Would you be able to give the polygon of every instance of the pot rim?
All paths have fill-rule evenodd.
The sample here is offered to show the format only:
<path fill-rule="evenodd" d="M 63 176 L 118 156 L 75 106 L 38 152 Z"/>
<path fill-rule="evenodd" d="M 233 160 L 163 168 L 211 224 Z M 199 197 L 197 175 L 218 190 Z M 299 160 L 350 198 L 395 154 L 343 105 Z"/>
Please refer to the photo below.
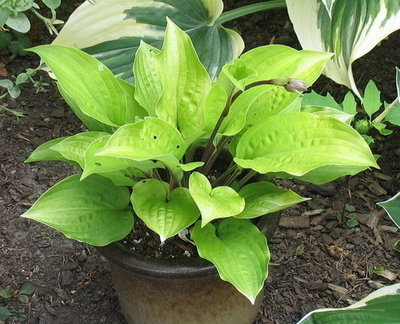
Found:
<path fill-rule="evenodd" d="M 97 250 L 112 263 L 126 270 L 141 276 L 150 278 L 171 279 L 194 279 L 204 277 L 217 276 L 217 270 L 215 266 L 207 260 L 197 256 L 184 259 L 170 259 L 156 258 L 139 254 L 126 248 L 119 242 L 114 242 L 103 247 L 97 247 Z M 259 218 L 257 224 L 261 232 L 265 234 L 267 238 L 272 236 L 278 226 L 281 212 L 275 212 Z"/>
<path fill-rule="evenodd" d="M 217 273 L 215 266 L 210 262 L 199 257 L 189 257 L 186 259 L 157 259 L 153 257 L 145 256 L 135 253 L 127 249 L 121 244 L 121 243 L 115 242 L 103 247 L 97 247 L 98 251 L 111 262 L 126 270 L 133 272 L 138 275 L 154 278 L 173 279 L 193 279 L 202 277 L 213 276 Z"/>

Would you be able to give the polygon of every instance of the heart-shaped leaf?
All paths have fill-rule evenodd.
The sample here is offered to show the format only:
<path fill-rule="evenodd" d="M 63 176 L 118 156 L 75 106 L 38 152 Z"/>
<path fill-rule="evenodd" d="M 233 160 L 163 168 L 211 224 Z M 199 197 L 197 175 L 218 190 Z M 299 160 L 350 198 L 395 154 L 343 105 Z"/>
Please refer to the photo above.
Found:
<path fill-rule="evenodd" d="M 301 202 L 309 200 L 309 198 L 302 197 L 290 190 L 281 189 L 271 183 L 262 181 L 262 182 L 251 183 L 242 188 L 239 192 L 240 196 L 245 199 L 245 208 L 242 213 L 235 216 L 235 218 L 248 219 L 258 217 L 270 213 L 285 209 Z"/>
<path fill-rule="evenodd" d="M 160 48 L 162 44 L 168 17 L 191 37 L 200 59 L 212 78 L 216 78 L 224 64 L 239 56 L 244 47 L 243 41 L 237 33 L 229 29 L 223 28 L 216 20 L 223 11 L 223 0 L 153 0 L 115 0 L 111 3 L 107 0 L 96 0 L 95 2 L 86 1 L 72 14 L 54 42 L 60 44 L 81 48 L 103 61 L 117 76 L 133 82 L 132 68 L 133 58 L 141 40 L 153 46 Z"/>
<path fill-rule="evenodd" d="M 129 202 L 129 190 L 124 187 L 117 187 L 113 185 L 111 181 L 103 177 L 93 175 L 79 182 L 80 174 L 76 174 L 63 180 L 55 185 L 43 194 L 28 211 L 21 216 L 36 220 L 60 231 L 65 235 L 70 238 L 97 246 L 103 246 L 123 238 L 132 230 L 134 218 L 128 206 Z"/>
<path fill-rule="evenodd" d="M 268 117 L 262 122 L 248 129 L 240 139 L 236 149 L 235 162 L 243 168 L 251 168 L 261 173 L 276 172 L 286 172 L 296 176 L 300 176 L 320 167 L 331 165 L 347 166 L 368 168 L 369 166 L 378 167 L 370 149 L 361 136 L 351 127 L 333 118 L 300 112 L 301 113 L 290 113 Z"/>
<path fill-rule="evenodd" d="M 211 223 L 201 228 L 200 222 L 196 223 L 191 235 L 191 237 L 196 244 L 198 252 L 201 257 L 210 261 L 216 266 L 221 279 L 229 282 L 254 304 L 256 298 L 263 288 L 264 282 L 268 275 L 268 264 L 270 259 L 270 255 L 265 236 L 259 231 L 257 227 L 247 220 L 231 219 L 222 220 L 215 228 Z"/>
<path fill-rule="evenodd" d="M 245 200 L 233 189 L 227 186 L 220 186 L 213 189 L 207 178 L 202 174 L 198 172 L 191 173 L 189 180 L 189 191 L 201 212 L 202 220 L 202 227 L 214 219 L 223 218 L 234 216 L 242 212 L 245 206 Z"/>
<path fill-rule="evenodd" d="M 194 223 L 200 215 L 200 213 L 187 188 L 179 187 L 169 192 L 169 184 L 153 179 L 146 179 L 134 185 L 131 201 L 136 214 L 141 218 L 146 225 L 160 236 L 160 240 L 162 241 L 177 234 L 183 229 Z"/>

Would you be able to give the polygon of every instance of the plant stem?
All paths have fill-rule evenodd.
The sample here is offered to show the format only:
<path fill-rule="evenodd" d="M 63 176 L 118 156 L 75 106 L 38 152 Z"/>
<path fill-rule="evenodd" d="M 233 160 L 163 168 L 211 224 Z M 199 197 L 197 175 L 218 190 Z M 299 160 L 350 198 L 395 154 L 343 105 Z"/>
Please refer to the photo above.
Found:
<path fill-rule="evenodd" d="M 212 187 L 216 187 L 217 186 L 225 180 L 225 178 L 227 178 L 234 172 L 236 168 L 237 170 L 237 165 L 232 161 L 230 165 L 228 167 L 226 171 L 222 174 L 212 183 Z"/>
<path fill-rule="evenodd" d="M 202 157 L 202 161 L 206 164 L 214 151 L 214 147 L 213 143 L 220 127 L 221 126 L 224 119 L 227 115 L 229 111 L 232 102 L 231 97 L 232 96 L 229 96 L 226 103 L 225 107 L 218 120 L 209 139 Z M 204 173 L 205 168 L 205 164 L 200 170 L 201 173 Z"/>
<path fill-rule="evenodd" d="M 396 106 L 400 101 L 400 98 L 396 98 L 393 102 L 386 107 L 384 111 L 375 118 L 372 122 L 373 123 L 379 123 L 383 121 L 387 116 Z"/>
<path fill-rule="evenodd" d="M 287 3 L 283 0 L 273 0 L 271 1 L 267 1 L 263 2 L 244 6 L 225 12 L 216 20 L 216 24 L 222 24 L 240 17 L 261 11 L 269 10 L 274 9 L 285 8 Z"/>
<path fill-rule="evenodd" d="M 244 185 L 253 177 L 257 174 L 257 172 L 253 170 L 251 170 L 239 181 L 238 185 L 240 189 L 243 185 Z"/>
<path fill-rule="evenodd" d="M 203 170 L 204 174 L 204 175 L 208 175 L 219 154 L 223 149 L 225 145 L 230 139 L 229 137 L 225 136 L 223 136 L 219 143 L 218 143 L 216 151 L 213 153 L 206 163 Z"/>
<path fill-rule="evenodd" d="M 236 169 L 235 170 L 232 174 L 228 179 L 226 182 L 227 187 L 228 186 L 242 173 L 244 169 L 241 168 L 239 169 L 240 168 Z"/>
<path fill-rule="evenodd" d="M 217 122 L 209 139 L 206 147 L 202 157 L 202 161 L 206 164 L 213 153 L 215 148 L 214 149 L 213 143 L 220 127 L 221 127 L 223 121 L 228 114 L 231 106 L 233 103 L 244 91 L 238 90 L 233 96 L 229 96 L 226 102 L 225 107 L 220 116 Z M 286 82 L 280 79 L 271 79 L 269 80 L 265 80 L 254 82 L 245 86 L 245 91 L 251 88 L 262 85 L 277 85 L 284 86 Z M 204 165 L 200 170 L 201 173 L 204 173 L 205 167 Z"/>

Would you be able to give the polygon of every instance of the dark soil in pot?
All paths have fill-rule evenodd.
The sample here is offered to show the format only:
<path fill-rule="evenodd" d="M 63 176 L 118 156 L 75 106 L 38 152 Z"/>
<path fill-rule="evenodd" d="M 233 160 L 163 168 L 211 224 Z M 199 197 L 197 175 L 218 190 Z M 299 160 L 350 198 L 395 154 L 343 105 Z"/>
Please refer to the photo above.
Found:
<path fill-rule="evenodd" d="M 8 323 L 18 322 L 17 316 L 31 324 L 107 323 L 114 324 L 126 323 L 119 311 L 117 299 L 112 287 L 108 263 L 93 248 L 68 240 L 51 229 L 19 217 L 42 192 L 59 180 L 76 171 L 60 163 L 45 162 L 27 165 L 23 162 L 32 150 L 40 144 L 55 137 L 75 134 L 81 130 L 81 125 L 58 96 L 53 83 L 44 76 L 45 81 L 51 84 L 47 93 L 36 94 L 34 89 L 26 87 L 18 100 L 2 99 L 1 104 L 26 114 L 25 118 L 17 118 L 0 110 L 0 287 L 11 292 L 11 296 L 0 295 L 0 305 L 12 310 L 15 316 Z M 255 323 L 294 323 L 309 311 L 318 307 L 343 307 L 363 297 L 380 286 L 393 282 L 372 272 L 376 268 L 383 268 L 397 275 L 396 282 L 400 277 L 400 256 L 392 250 L 393 243 L 398 239 L 400 234 L 375 202 L 386 199 L 400 188 L 399 178 L 400 142 L 398 129 L 390 137 L 377 137 L 374 152 L 383 155 L 380 160 L 381 170 L 367 171 L 357 176 L 336 181 L 332 184 L 318 187 L 299 182 L 280 181 L 282 186 L 289 186 L 304 196 L 312 197 L 310 201 L 284 212 L 280 228 L 269 244 L 273 257 L 262 308 Z M 400 33 L 396 33 L 355 64 L 356 74 L 362 85 L 370 78 L 375 80 L 388 100 L 394 98 L 393 70 L 395 65 L 400 66 Z M 290 24 L 283 10 L 253 15 L 231 24 L 242 32 L 248 48 L 272 42 L 298 46 Z M 0 60 L 10 74 L 16 75 L 27 67 L 35 67 L 38 61 L 33 57 L 16 58 L 8 65 L 9 56 L 1 56 Z M 317 84 L 320 89 L 333 90 L 335 96 L 341 97 L 344 88 L 323 80 Z M 25 282 L 33 282 L 34 292 L 25 298 L 18 297 Z M 357 214 L 358 225 L 350 227 L 345 224 L 350 213 Z M 238 6 L 251 1 L 232 1 Z"/>

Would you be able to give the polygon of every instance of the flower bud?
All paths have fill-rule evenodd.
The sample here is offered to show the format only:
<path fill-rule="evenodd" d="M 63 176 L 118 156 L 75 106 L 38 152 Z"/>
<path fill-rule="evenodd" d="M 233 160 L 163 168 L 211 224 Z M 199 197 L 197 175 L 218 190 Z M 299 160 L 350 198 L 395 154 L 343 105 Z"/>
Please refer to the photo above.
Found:
<path fill-rule="evenodd" d="M 292 92 L 299 93 L 307 90 L 309 86 L 308 84 L 300 80 L 294 78 L 290 78 L 284 85 L 284 86 L 287 91 Z"/>

